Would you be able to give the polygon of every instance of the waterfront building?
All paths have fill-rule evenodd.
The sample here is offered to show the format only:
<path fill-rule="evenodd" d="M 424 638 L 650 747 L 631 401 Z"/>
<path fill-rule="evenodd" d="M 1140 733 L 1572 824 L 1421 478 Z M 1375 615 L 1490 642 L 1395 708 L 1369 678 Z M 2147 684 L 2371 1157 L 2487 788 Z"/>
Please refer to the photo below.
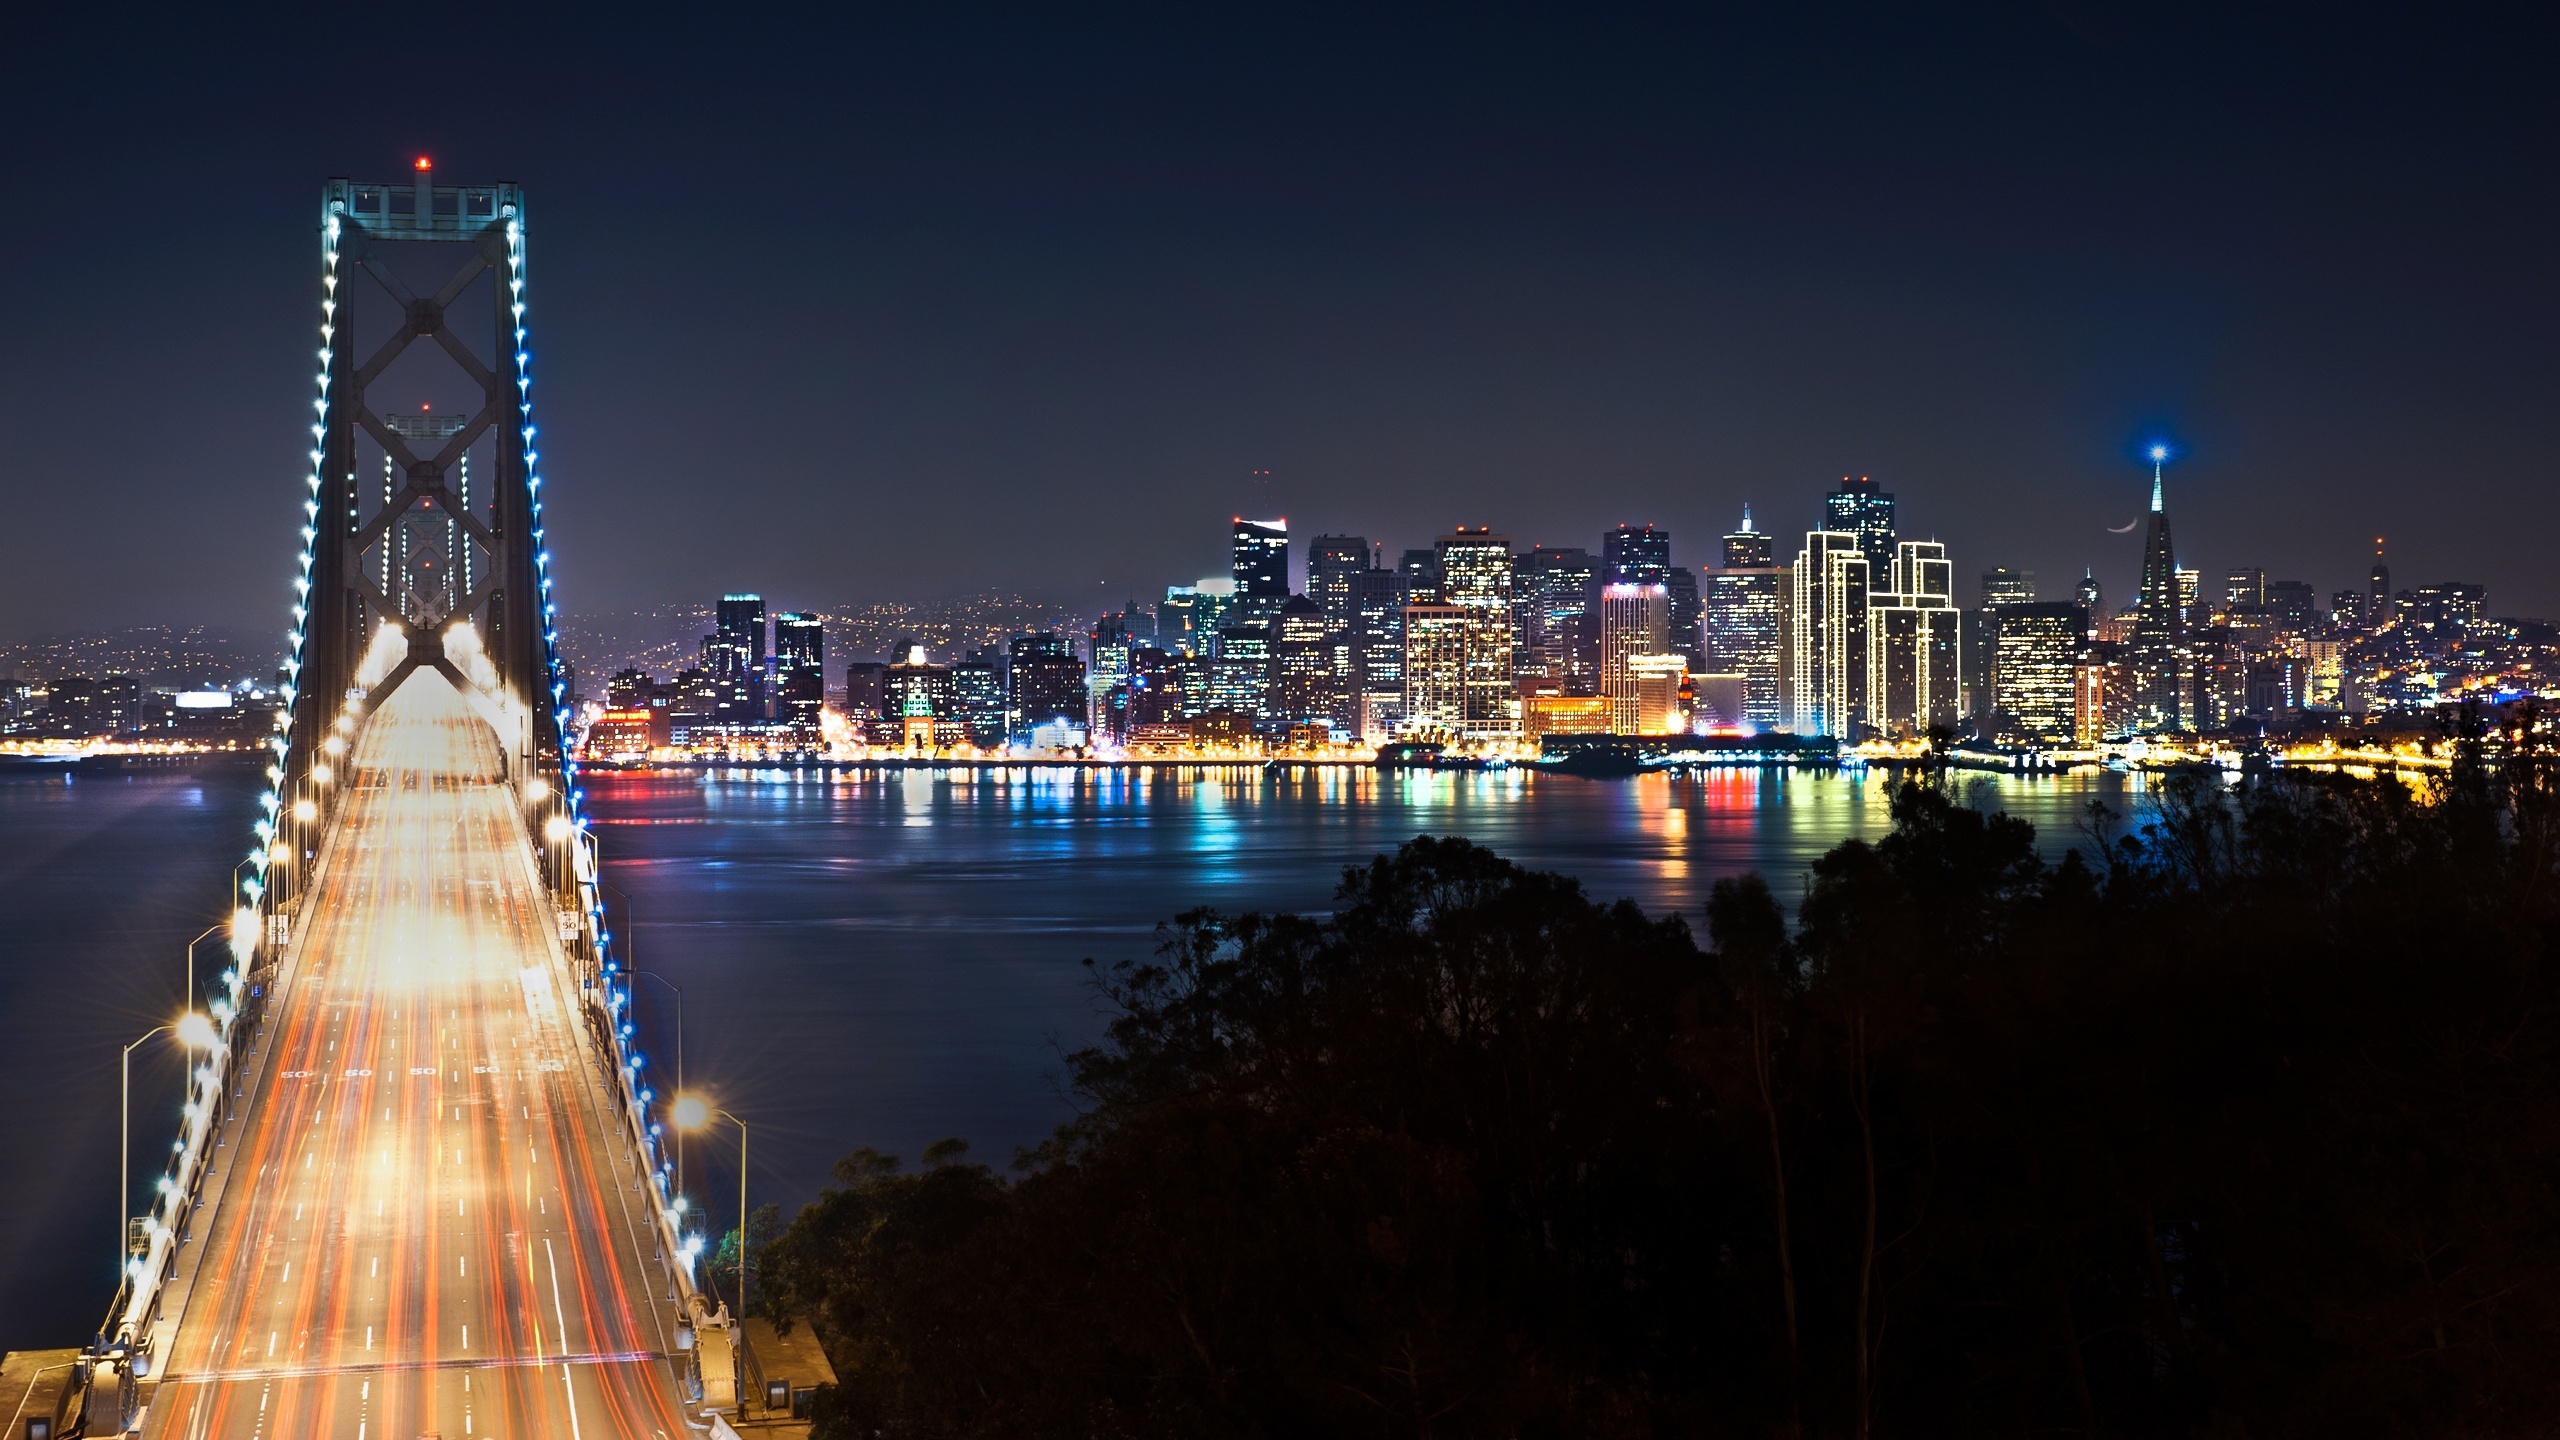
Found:
<path fill-rule="evenodd" d="M 1372 569 L 1371 548 L 1365 537 L 1330 535 L 1315 537 L 1310 544 L 1306 561 L 1306 593 L 1335 624 L 1347 627 L 1351 620 L 1352 577 Z"/>
<path fill-rule="evenodd" d="M 1619 733 L 1657 736 L 1683 733 L 1688 725 L 1680 702 L 1687 676 L 1686 657 L 1676 652 L 1629 656 L 1624 667 L 1633 693 L 1633 726 Z M 1613 723 L 1623 702 L 1612 696 Z"/>
<path fill-rule="evenodd" d="M 950 667 L 932 663 L 924 646 L 911 646 L 904 658 L 888 664 L 886 672 L 887 709 L 899 727 L 898 744 L 907 749 L 932 749 L 955 737 L 959 726 L 957 698 Z"/>
<path fill-rule="evenodd" d="M 1999 609 L 1994 703 L 1999 733 L 2003 739 L 2053 744 L 2071 740 L 2081 730 L 2081 680 L 2076 671 L 2085 642 L 2086 616 L 2075 603 L 2043 602 L 2004 605 Z"/>
<path fill-rule="evenodd" d="M 1472 619 L 1467 643 L 1460 736 L 1480 740 L 1515 738 L 1519 732 L 1519 705 L 1514 664 L 1512 618 L 1513 566 L 1509 536 L 1492 533 L 1488 527 L 1460 527 L 1437 541 L 1443 603 L 1464 609 Z"/>
<path fill-rule="evenodd" d="M 1610 733 L 1612 729 L 1612 702 L 1608 697 L 1596 695 L 1584 696 L 1542 692 L 1523 697 L 1523 738 L 1533 743 L 1548 734 L 1589 734 Z"/>
<path fill-rule="evenodd" d="M 1405 683 L 1402 727 L 1419 733 L 1453 738 L 1462 734 L 1466 712 L 1468 662 L 1472 631 L 1482 623 L 1468 607 L 1432 603 L 1407 605 L 1404 611 Z"/>
<path fill-rule="evenodd" d="M 1515 581 L 1515 661 L 1518 675 L 1543 681 L 1564 694 L 1591 694 L 1597 685 L 1597 633 L 1590 619 L 1598 572 L 1590 552 L 1576 547 L 1536 547 L 1520 556 Z"/>
<path fill-rule="evenodd" d="M 1737 723 L 1757 728 L 1777 728 L 1785 723 L 1788 702 L 1782 685 L 1787 573 L 1775 560 L 1771 536 L 1754 530 L 1747 504 L 1738 530 L 1723 537 L 1723 565 L 1708 571 L 1703 601 L 1704 669 L 1742 676 L 1741 710 Z"/>
<path fill-rule="evenodd" d="M 1364 696 L 1393 696 L 1400 709 L 1404 686 L 1404 608 L 1407 602 L 1405 578 L 1395 571 L 1371 569 L 1349 576 L 1349 641 L 1354 693 Z"/>
<path fill-rule="evenodd" d="M 1265 708 L 1274 728 L 1323 723 L 1337 736 L 1348 736 L 1354 727 L 1351 698 L 1348 632 L 1309 595 L 1289 597 L 1271 625 Z"/>
<path fill-rule="evenodd" d="M 1083 664 L 1070 653 L 1065 641 L 1053 632 L 1016 636 L 1007 647 L 1006 735 L 1013 743 L 1029 743 L 1034 729 L 1045 724 L 1065 723 L 1081 730 L 1087 719 L 1087 697 Z"/>
<path fill-rule="evenodd" d="M 1942 543 L 1905 541 L 1896 543 L 1891 572 L 1892 589 L 1871 594 L 1869 608 L 1869 723 L 1895 738 L 1920 738 L 1934 727 L 1954 728 L 1962 708 L 1961 616 L 1952 598 L 1952 570 Z"/>
<path fill-rule="evenodd" d="M 1838 488 L 1824 497 L 1824 527 L 1827 531 L 1850 533 L 1857 537 L 1857 547 L 1867 561 L 1870 580 L 1880 581 L 1888 573 L 1896 540 L 1896 508 L 1894 496 L 1868 477 L 1843 477 Z"/>
<path fill-rule="evenodd" d="M 823 623 L 819 615 L 803 612 L 782 612 L 775 617 L 774 630 L 777 687 L 774 719 L 814 734 L 819 725 L 825 697 Z"/>
<path fill-rule="evenodd" d="M 955 717 L 959 721 L 967 743 L 982 748 L 999 748 L 1005 743 L 1007 732 L 1007 705 L 1003 669 L 993 655 L 978 652 L 950 666 L 950 685 Z"/>
<path fill-rule="evenodd" d="M 1209 664 L 1211 710 L 1241 715 L 1258 724 L 1269 716 L 1266 701 L 1271 657 L 1269 628 L 1260 624 L 1231 623 L 1214 635 Z"/>
<path fill-rule="evenodd" d="M 1787 659 L 1790 696 L 1790 726 L 1796 733 L 1856 739 L 1866 723 L 1870 570 L 1857 533 L 1843 530 L 1809 531 L 1791 569 L 1790 631 Z"/>
<path fill-rule="evenodd" d="M 1611 702 L 1611 732 L 1630 735 L 1642 732 L 1644 692 L 1637 660 L 1664 654 L 1668 639 L 1668 586 L 1658 581 L 1650 584 L 1612 583 L 1603 586 L 1600 601 L 1600 694 Z"/>

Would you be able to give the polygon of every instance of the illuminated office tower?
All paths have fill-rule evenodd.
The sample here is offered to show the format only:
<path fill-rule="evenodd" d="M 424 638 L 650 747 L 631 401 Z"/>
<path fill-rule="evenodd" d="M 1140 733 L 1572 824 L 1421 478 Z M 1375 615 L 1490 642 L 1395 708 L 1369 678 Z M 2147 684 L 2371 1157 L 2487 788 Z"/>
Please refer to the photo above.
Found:
<path fill-rule="evenodd" d="M 1681 734 L 1688 726 L 1680 702 L 1681 689 L 1688 676 L 1686 658 L 1677 652 L 1632 656 L 1627 666 L 1634 693 L 1634 725 L 1630 733 L 1645 735 Z M 1613 723 L 1620 701 L 1611 699 Z"/>
<path fill-rule="evenodd" d="M 1563 695 L 1594 694 L 1597 681 L 1597 648 L 1591 613 L 1597 571 L 1591 554 L 1579 548 L 1538 546 L 1520 557 L 1514 592 L 1515 631 L 1521 652 L 1514 656 L 1520 675 L 1538 677 Z"/>
<path fill-rule="evenodd" d="M 1360 693 L 1403 693 L 1405 578 L 1392 570 L 1366 570 L 1350 576 L 1350 643 L 1356 690 Z"/>
<path fill-rule="evenodd" d="M 2179 616 L 2182 627 L 2191 629 L 2204 623 L 2204 614 L 2199 607 L 2201 595 L 2201 572 L 2193 568 L 2182 567 L 2175 570 Z"/>
<path fill-rule="evenodd" d="M 2224 615 L 2236 615 L 2253 611 L 2265 604 L 2267 585 L 2264 569 L 2256 567 L 2237 567 L 2227 573 L 2223 589 L 2221 611 Z"/>
<path fill-rule="evenodd" d="M 1810 531 L 1791 569 L 1789 650 L 1790 725 L 1797 733 L 1854 739 L 1867 719 L 1869 565 L 1854 531 Z"/>
<path fill-rule="evenodd" d="M 1694 669 L 1704 667 L 1703 600 L 1697 575 L 1686 567 L 1673 566 L 1666 569 L 1665 582 L 1668 599 L 1670 652 L 1682 655 Z"/>
<path fill-rule="evenodd" d="M 1869 595 L 1869 669 L 1870 723 L 1894 738 L 1923 738 L 1932 727 L 1954 727 L 1960 716 L 1962 699 L 1961 614 L 1953 602 L 1951 566 L 1939 542 L 1897 542 L 1891 573 L 1892 589 Z"/>
<path fill-rule="evenodd" d="M 824 706 L 823 623 L 819 615 L 803 612 L 782 612 L 775 617 L 774 634 L 778 685 L 776 719 L 815 732 Z"/>
<path fill-rule="evenodd" d="M 1017 743 L 1028 743 L 1033 729 L 1062 721 L 1079 726 L 1086 724 L 1088 699 L 1083 663 L 1072 655 L 1066 640 L 1052 632 L 1015 637 L 1008 645 L 1006 710 L 1008 737 Z"/>
<path fill-rule="evenodd" d="M 1481 618 L 1466 607 L 1434 603 L 1408 605 L 1403 611 L 1405 692 L 1403 725 L 1416 732 L 1448 738 L 1461 736 L 1465 722 L 1469 652 L 1474 632 L 1481 627 Z"/>
<path fill-rule="evenodd" d="M 1642 732 L 1642 691 L 1637 660 L 1664 654 L 1668 640 L 1668 589 L 1663 583 L 1616 583 L 1603 586 L 1600 601 L 1600 694 L 1610 701 L 1611 732 L 1630 735 Z"/>
<path fill-rule="evenodd" d="M 1512 616 L 1513 563 L 1508 536 L 1495 534 L 1484 527 L 1462 527 L 1437 541 L 1443 602 L 1466 611 L 1476 622 L 1468 645 L 1461 736 L 1471 739 L 1516 738 L 1519 732 L 1519 697 L 1514 675 Z"/>
<path fill-rule="evenodd" d="M 2095 624 L 2104 614 L 2103 589 L 2100 583 L 2095 580 L 2093 570 L 2084 570 L 2084 578 L 2075 588 L 2074 600 L 2085 610 L 2092 627 L 2090 638 L 2095 639 Z"/>
<path fill-rule="evenodd" d="M 1740 529 L 1723 537 L 1723 565 L 1706 572 L 1704 602 L 1705 672 L 1741 675 L 1740 721 L 1757 729 L 1784 725 L 1787 706 L 1782 680 L 1785 627 L 1787 571 L 1775 562 L 1771 537 L 1754 529 L 1746 505 Z"/>
<path fill-rule="evenodd" d="M 1271 627 L 1232 621 L 1214 634 L 1210 655 L 1209 686 L 1212 709 L 1235 713 L 1259 722 L 1269 718 L 1267 709 Z"/>
<path fill-rule="evenodd" d="M 1265 708 L 1275 728 L 1323 722 L 1338 736 L 1351 731 L 1349 644 L 1346 631 L 1309 596 L 1293 596 L 1286 601 L 1271 626 Z"/>
<path fill-rule="evenodd" d="M 1965 672 L 1968 690 L 1967 712 L 1987 717 L 1995 704 L 1997 616 L 2002 606 L 2031 603 L 2036 601 L 2034 571 L 1995 567 L 1980 573 L 1980 607 L 1966 619 Z"/>
<path fill-rule="evenodd" d="M 1843 477 L 1838 488 L 1824 497 L 1824 526 L 1827 531 L 1851 533 L 1857 537 L 1857 546 L 1868 562 L 1869 579 L 1880 582 L 1889 571 L 1896 539 L 1895 502 L 1893 494 L 1883 491 L 1870 477 Z"/>
<path fill-rule="evenodd" d="M 2133 720 L 2137 730 L 2179 729 L 2188 709 L 2183 648 L 2185 599 L 2164 501 L 2163 469 L 2168 448 L 2156 445 L 2151 452 L 2155 469 L 2151 505 L 2146 524 L 2143 567 L 2137 617 L 2129 643 Z"/>
<path fill-rule="evenodd" d="M 1670 534 L 1650 524 L 1639 527 L 1621 524 L 1603 535 L 1601 584 L 1606 585 L 1631 584 L 1640 585 L 1667 584 L 1670 565 Z"/>
<path fill-rule="evenodd" d="M 1435 604 L 1441 602 L 1442 577 L 1440 556 L 1437 549 L 1408 549 L 1403 551 L 1396 569 L 1405 582 L 1410 604 Z"/>
<path fill-rule="evenodd" d="M 2077 670 L 2087 624 L 2086 614 L 2074 603 L 2030 603 L 2002 606 L 1998 622 L 1995 706 L 2006 738 L 2051 743 L 2070 741 L 2078 731 L 2082 707 Z"/>
<path fill-rule="evenodd" d="M 1267 624 L 1290 593 L 1286 518 L 1250 522 L 1239 517 L 1233 521 L 1231 559 L 1234 607 L 1230 623 Z"/>
<path fill-rule="evenodd" d="M 1311 541 L 1306 562 L 1306 593 L 1325 614 L 1341 625 L 1349 624 L 1351 578 L 1372 568 L 1369 541 L 1359 536 L 1317 536 Z"/>

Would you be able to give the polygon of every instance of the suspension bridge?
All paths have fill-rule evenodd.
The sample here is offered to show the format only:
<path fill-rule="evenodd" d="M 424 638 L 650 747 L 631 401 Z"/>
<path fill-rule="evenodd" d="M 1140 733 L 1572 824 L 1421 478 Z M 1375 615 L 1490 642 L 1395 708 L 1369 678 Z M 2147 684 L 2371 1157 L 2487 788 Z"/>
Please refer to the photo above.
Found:
<path fill-rule="evenodd" d="M 515 184 L 444 185 L 425 160 L 396 184 L 326 183 L 319 216 L 319 336 L 281 712 L 229 937 L 232 956 L 201 1010 L 169 1029 L 190 1051 L 186 1102 L 165 1172 L 130 1185 L 117 1293 L 45 1423 L 57 1434 L 199 1437 L 677 1437 L 726 1428 L 741 1383 L 732 1314 L 697 1278 L 704 1241 L 673 1190 L 662 1127 L 667 1108 L 631 1042 L 629 974 L 616 962 L 567 733 L 569 678 L 556 646 L 535 403 L 525 198 Z"/>

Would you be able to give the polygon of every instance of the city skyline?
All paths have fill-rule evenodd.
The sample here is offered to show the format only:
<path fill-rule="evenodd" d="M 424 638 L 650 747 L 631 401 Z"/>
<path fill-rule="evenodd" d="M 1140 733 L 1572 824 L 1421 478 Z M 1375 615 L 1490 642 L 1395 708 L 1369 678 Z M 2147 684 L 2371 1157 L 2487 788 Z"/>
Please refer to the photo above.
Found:
<path fill-rule="evenodd" d="M 328 36 L 272 17 L 178 24 L 145 42 L 64 11 L 33 21 L 5 96 L 29 190 L 72 213 L 113 214 L 136 192 L 200 220 L 180 264 L 131 227 L 21 228 L 5 238 L 13 373 L 0 404 L 20 522 L 0 539 L 0 637 L 135 623 L 277 624 L 261 517 L 297 502 L 299 433 L 270 419 L 305 383 L 309 176 L 382 174 L 427 154 L 447 173 L 519 179 L 540 193 L 549 251 L 542 372 L 564 587 L 586 608 L 640 607 L 750 583 L 776 595 L 918 597 L 995 586 L 1074 604 L 1215 568 L 1199 515 L 1270 515 L 1419 544 L 1461 522 L 1565 546 L 1626 520 L 1709 541 L 1749 502 L 1773 532 L 1802 524 L 1791 503 L 1853 473 L 1904 496 L 1904 532 L 1941 535 L 1989 562 L 2131 588 L 2141 552 L 2107 533 L 2142 514 L 2141 448 L 2169 436 L 2193 564 L 2255 565 L 2334 589 L 2378 533 L 2409 569 L 2481 580 L 2514 615 L 2560 614 L 2560 583 L 2523 526 L 2478 521 L 2548 512 L 2552 196 L 2533 184 L 2554 143 L 2523 37 L 2450 16 L 2405 15 L 2368 29 L 2237 15 L 1902 17 L 1865 46 L 1807 16 L 1488 18 L 1456 32 L 1411 18 L 961 21 L 937 16 L 807 22 L 783 51 L 752 30 L 524 18 L 513 40 L 548 79 L 528 92 L 475 73 L 315 123 L 301 96 Z M 716 197 L 671 235 L 621 223 L 630 206 L 657 192 Z M 377 390 L 386 408 L 460 409 L 450 389 L 395 370 Z M 118 530 L 117 566 L 72 559 L 103 498 Z M 1001 517 L 958 552 L 934 540 L 962 499 Z M 140 405 L 95 378 L 128 370 L 137 345 L 153 356 Z"/>

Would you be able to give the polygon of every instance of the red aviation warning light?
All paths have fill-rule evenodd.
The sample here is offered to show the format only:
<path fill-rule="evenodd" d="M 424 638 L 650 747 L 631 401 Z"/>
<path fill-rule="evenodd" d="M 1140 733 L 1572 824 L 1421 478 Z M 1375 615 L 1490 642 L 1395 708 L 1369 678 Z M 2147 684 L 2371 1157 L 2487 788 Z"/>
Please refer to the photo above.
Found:
<path fill-rule="evenodd" d="M 414 161 L 414 168 L 420 172 L 430 172 L 434 168 L 430 157 L 421 155 Z"/>

